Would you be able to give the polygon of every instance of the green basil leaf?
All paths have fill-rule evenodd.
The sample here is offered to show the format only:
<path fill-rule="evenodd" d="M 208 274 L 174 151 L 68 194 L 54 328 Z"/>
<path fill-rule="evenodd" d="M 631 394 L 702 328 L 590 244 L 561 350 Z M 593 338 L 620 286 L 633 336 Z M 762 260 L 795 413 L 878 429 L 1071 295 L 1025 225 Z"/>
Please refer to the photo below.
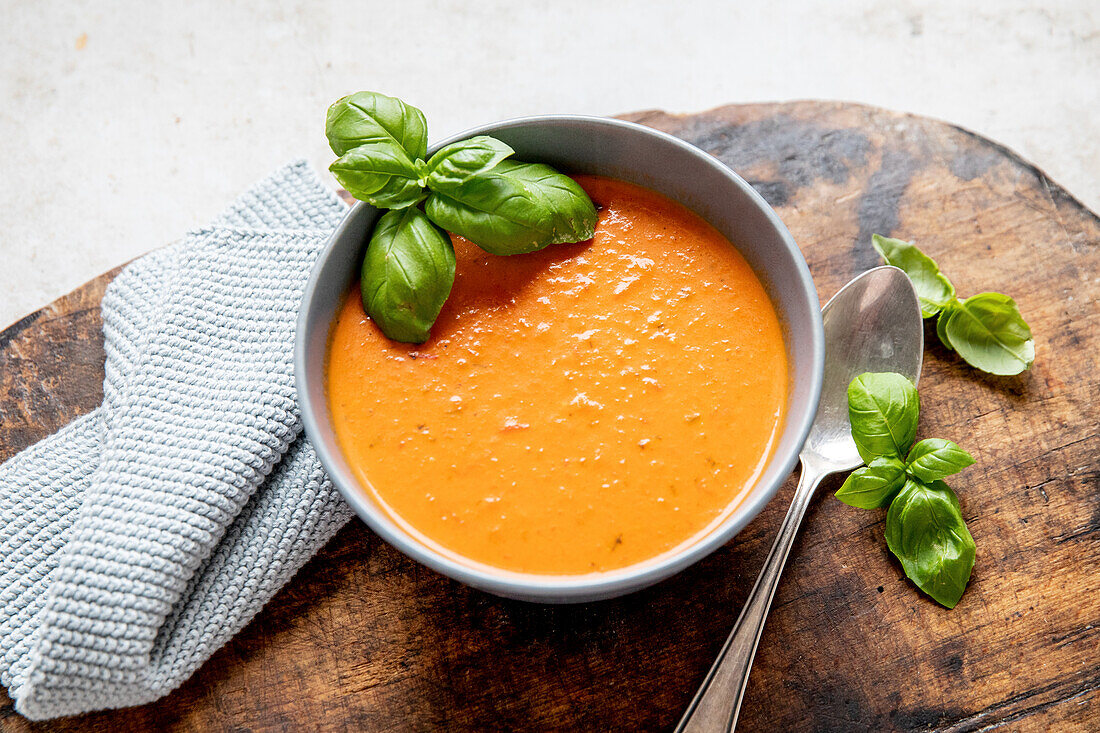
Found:
<path fill-rule="evenodd" d="M 390 211 L 383 215 L 376 225 L 365 254 L 360 282 L 362 300 L 366 312 L 388 338 L 409 343 L 421 343 L 428 339 L 431 328 L 450 292 L 455 276 L 455 254 L 449 237 L 431 223 L 417 207 Z"/>
<path fill-rule="evenodd" d="M 911 281 L 917 294 L 923 318 L 927 318 L 934 315 L 955 298 L 955 290 L 952 284 L 940 271 L 936 263 L 912 244 L 902 240 L 886 238 L 876 234 L 872 236 L 872 244 L 889 265 L 897 266 L 904 271 Z"/>
<path fill-rule="evenodd" d="M 478 136 L 446 146 L 435 153 L 427 162 L 428 174 L 424 184 L 433 189 L 445 191 L 457 186 L 473 176 L 490 170 L 500 162 L 514 153 L 513 149 L 501 141 L 489 136 Z"/>
<path fill-rule="evenodd" d="M 953 491 L 940 480 L 927 484 L 909 479 L 890 506 L 887 514 L 885 535 L 889 549 L 898 557 L 906 574 L 919 588 L 945 607 L 953 608 L 962 596 L 975 561 L 975 543 L 964 522 L 958 500 Z"/>
<path fill-rule="evenodd" d="M 974 458 L 955 443 L 946 439 L 930 438 L 921 441 L 914 445 L 906 459 L 906 471 L 915 478 L 927 483 L 954 474 L 975 463 Z"/>
<path fill-rule="evenodd" d="M 434 187 L 425 204 L 426 213 L 438 226 L 466 238 L 492 254 L 507 255 L 536 251 L 552 244 L 582 241 L 593 236 L 597 217 L 594 205 L 575 181 L 545 165 L 503 160 L 490 170 L 473 176 L 457 184 Z"/>
<path fill-rule="evenodd" d="M 390 142 L 402 148 L 410 159 L 424 158 L 426 153 L 427 133 L 425 117 L 420 110 L 396 98 L 373 92 L 363 91 L 342 98 L 329 107 L 326 120 L 326 134 L 334 153 L 339 157 L 361 145 L 376 142 Z"/>
<path fill-rule="evenodd" d="M 936 330 L 937 336 L 943 345 L 950 351 L 955 351 L 950 341 L 946 328 L 951 312 L 957 308 L 956 302 L 952 302 L 945 307 L 939 314 L 936 323 Z"/>
<path fill-rule="evenodd" d="M 883 456 L 874 459 L 865 467 L 856 470 L 849 475 L 835 495 L 841 501 L 853 507 L 870 509 L 886 507 L 906 480 L 905 465 L 896 458 Z"/>
<path fill-rule="evenodd" d="M 418 180 L 417 169 L 403 149 L 390 141 L 377 141 L 358 146 L 346 153 L 331 164 L 330 169 L 340 184 L 356 198 L 381 208 L 397 209 L 413 205 L 421 199 L 423 190 Z"/>
<path fill-rule="evenodd" d="M 847 394 L 852 435 L 860 455 L 867 464 L 880 455 L 901 459 L 905 455 L 915 436 L 919 413 L 919 397 L 915 386 L 905 377 L 896 373 L 864 373 L 853 379 L 848 388 Z"/>
<path fill-rule="evenodd" d="M 1030 328 L 1021 315 L 1013 299 L 1000 293 L 982 293 L 966 299 L 950 310 L 945 331 L 953 347 L 970 364 L 984 371 L 998 375 L 1016 375 L 1029 368 L 1034 361 L 1035 349 Z"/>

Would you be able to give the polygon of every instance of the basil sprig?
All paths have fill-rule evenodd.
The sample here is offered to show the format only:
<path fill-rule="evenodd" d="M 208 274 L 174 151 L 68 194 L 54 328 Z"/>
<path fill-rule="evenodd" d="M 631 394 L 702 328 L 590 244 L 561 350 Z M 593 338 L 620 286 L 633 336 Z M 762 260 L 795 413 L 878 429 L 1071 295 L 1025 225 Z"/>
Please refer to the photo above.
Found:
<path fill-rule="evenodd" d="M 380 218 L 366 248 L 360 284 L 365 311 L 390 339 L 417 344 L 426 340 L 455 280 L 455 256 L 446 231 L 463 236 L 486 251 L 501 256 L 535 251 L 553 244 L 583 241 L 593 236 L 597 217 L 593 202 L 572 179 L 545 165 L 507 160 L 515 152 L 507 144 L 489 136 L 479 136 L 447 145 L 426 160 L 427 130 L 423 112 L 401 100 L 373 92 L 359 92 L 340 99 L 327 110 L 326 135 L 338 159 L 329 166 L 337 181 L 355 198 L 390 211 Z"/>
<path fill-rule="evenodd" d="M 885 531 L 888 548 L 898 558 L 907 576 L 923 591 L 949 609 L 959 602 L 968 581 L 975 559 L 975 543 L 964 522 L 957 497 L 942 479 L 975 463 L 971 455 L 950 440 L 927 438 L 913 445 L 920 405 L 916 388 L 906 377 L 895 373 L 865 373 L 856 377 L 848 387 L 849 415 L 853 439 L 867 465 L 851 473 L 835 495 L 843 502 L 860 509 L 888 508 Z"/>
<path fill-rule="evenodd" d="M 936 263 L 912 244 L 901 240 L 886 238 L 876 234 L 872 238 L 873 245 L 886 262 L 905 271 L 915 288 L 924 318 L 938 316 L 936 331 L 939 339 L 949 350 L 957 351 L 962 358 L 976 368 L 997 375 L 1016 375 L 1028 369 L 1034 361 L 1035 349 L 1030 328 L 1023 318 L 1014 299 L 1002 294 L 991 292 L 981 293 L 960 301 L 951 282 L 940 271 Z"/>

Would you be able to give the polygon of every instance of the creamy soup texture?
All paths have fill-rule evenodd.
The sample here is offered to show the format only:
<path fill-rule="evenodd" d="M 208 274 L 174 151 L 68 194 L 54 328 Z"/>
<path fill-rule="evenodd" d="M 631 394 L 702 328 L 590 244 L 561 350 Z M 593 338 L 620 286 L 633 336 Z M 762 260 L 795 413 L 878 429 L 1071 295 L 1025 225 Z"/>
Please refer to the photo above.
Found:
<path fill-rule="evenodd" d="M 456 236 L 457 279 L 427 343 L 412 346 L 387 340 L 364 313 L 357 291 L 348 297 L 332 329 L 327 370 L 327 393 L 336 435 L 364 490 L 417 539 L 469 564 L 535 574 L 583 574 L 607 571 L 653 559 L 701 538 L 739 505 L 764 467 L 782 426 L 788 386 L 787 357 L 779 318 L 758 278 L 731 243 L 691 211 L 649 190 L 606 177 L 576 177 L 600 209 L 594 240 L 508 257 L 492 256 Z"/>

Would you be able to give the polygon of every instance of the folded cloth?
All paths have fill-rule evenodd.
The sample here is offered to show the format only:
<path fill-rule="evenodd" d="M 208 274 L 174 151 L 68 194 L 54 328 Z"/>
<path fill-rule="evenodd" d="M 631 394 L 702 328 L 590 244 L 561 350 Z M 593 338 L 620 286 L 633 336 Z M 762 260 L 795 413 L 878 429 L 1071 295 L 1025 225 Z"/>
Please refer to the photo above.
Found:
<path fill-rule="evenodd" d="M 103 406 L 0 465 L 0 679 L 24 716 L 41 719 L 151 702 L 176 688 L 248 621 L 351 516 L 302 433 L 293 380 L 292 355 L 296 313 L 312 264 L 346 208 L 301 160 L 283 168 L 247 192 L 210 226 L 130 264 L 109 286 L 102 305 L 106 357 Z"/>

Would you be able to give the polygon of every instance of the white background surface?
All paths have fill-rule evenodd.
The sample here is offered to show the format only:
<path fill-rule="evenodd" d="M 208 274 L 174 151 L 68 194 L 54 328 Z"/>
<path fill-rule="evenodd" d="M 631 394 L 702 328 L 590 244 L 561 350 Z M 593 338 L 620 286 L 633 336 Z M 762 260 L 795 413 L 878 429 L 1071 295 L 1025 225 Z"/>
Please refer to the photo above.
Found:
<path fill-rule="evenodd" d="M 425 110 L 433 140 L 475 124 L 516 115 L 555 112 L 610 114 L 656 108 L 689 113 L 726 103 L 814 98 L 853 100 L 943 118 L 983 133 L 1021 152 L 1094 210 L 1100 208 L 1100 0 L 1062 2 L 865 0 L 854 2 L 599 2 L 592 0 L 461 2 L 456 0 L 376 2 L 82 2 L 0 0 L 0 327 L 120 263 L 170 241 L 211 218 L 243 188 L 289 158 L 305 155 L 321 171 L 332 158 L 323 135 L 324 110 L 336 97 L 365 88 L 398 96 Z"/>

